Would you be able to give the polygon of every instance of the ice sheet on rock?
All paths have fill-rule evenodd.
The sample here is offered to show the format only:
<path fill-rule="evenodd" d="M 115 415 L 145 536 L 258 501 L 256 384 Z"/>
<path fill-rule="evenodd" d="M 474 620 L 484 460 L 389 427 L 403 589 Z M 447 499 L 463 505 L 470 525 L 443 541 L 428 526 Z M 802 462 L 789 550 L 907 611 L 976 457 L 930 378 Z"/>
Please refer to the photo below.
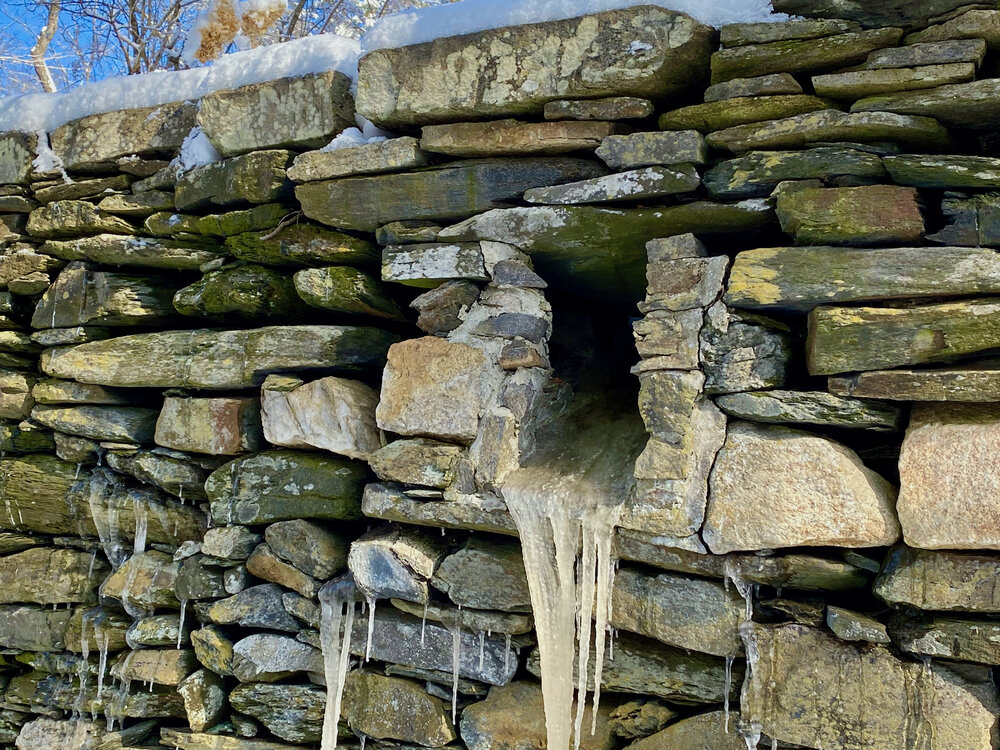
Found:
<path fill-rule="evenodd" d="M 158 71 L 140 75 L 109 78 L 55 94 L 29 94 L 0 98 L 0 131 L 49 132 L 72 120 L 95 114 L 127 109 L 151 107 L 182 100 L 195 100 L 212 92 L 287 77 L 332 71 L 338 71 L 356 80 L 359 45 L 357 41 L 332 34 L 324 34 L 225 55 L 211 65 L 182 71 Z"/>
<path fill-rule="evenodd" d="M 702 22 L 716 27 L 732 23 L 788 21 L 789 15 L 774 13 L 770 0 L 509 0 L 501 3 L 496 0 L 463 0 L 453 3 L 399 12 L 379 19 L 361 39 L 362 53 L 380 49 L 402 47 L 442 38 L 509 26 L 566 19 L 589 14 L 641 5 L 654 5 L 687 13 Z"/>

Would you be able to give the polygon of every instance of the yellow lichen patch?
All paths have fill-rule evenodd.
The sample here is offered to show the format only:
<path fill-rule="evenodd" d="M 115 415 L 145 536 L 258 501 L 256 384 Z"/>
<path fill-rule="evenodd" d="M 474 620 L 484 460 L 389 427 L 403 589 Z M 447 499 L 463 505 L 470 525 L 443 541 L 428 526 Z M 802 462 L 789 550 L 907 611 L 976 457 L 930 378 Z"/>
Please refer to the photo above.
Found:
<path fill-rule="evenodd" d="M 742 301 L 751 301 L 762 305 L 775 304 L 782 298 L 780 286 L 774 283 L 778 276 L 778 271 L 765 263 L 777 255 L 777 249 L 758 249 L 741 253 L 737 258 L 731 272 L 727 293 L 731 299 Z"/>

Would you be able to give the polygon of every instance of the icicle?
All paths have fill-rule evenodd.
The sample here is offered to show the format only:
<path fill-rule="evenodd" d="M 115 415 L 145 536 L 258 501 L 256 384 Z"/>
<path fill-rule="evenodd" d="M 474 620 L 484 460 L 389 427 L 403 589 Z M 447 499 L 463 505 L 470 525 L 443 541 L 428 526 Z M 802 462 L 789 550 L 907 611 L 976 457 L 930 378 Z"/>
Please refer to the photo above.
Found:
<path fill-rule="evenodd" d="M 743 738 L 746 744 L 747 750 L 756 750 L 761 740 L 762 726 L 760 722 L 752 721 L 745 731 Z"/>
<path fill-rule="evenodd" d="M 724 709 L 724 726 L 725 734 L 729 735 L 730 707 L 730 695 L 732 688 L 732 668 L 734 660 L 734 656 L 730 654 L 726 656 L 725 663 Z"/>
<path fill-rule="evenodd" d="M 778 750 L 778 740 L 773 738 L 771 740 L 771 750 Z"/>
<path fill-rule="evenodd" d="M 350 643 L 356 607 L 355 598 L 356 589 L 350 580 L 339 580 L 330 582 L 320 589 L 319 598 L 321 605 L 320 639 L 322 648 L 327 695 L 322 734 L 321 750 L 335 750 L 338 742 L 338 726 L 343 692 L 350 661 Z"/>
<path fill-rule="evenodd" d="M 177 649 L 181 649 L 184 632 L 184 628 L 187 603 L 187 599 L 180 599 L 180 609 L 177 640 L 176 645 Z"/>
<path fill-rule="evenodd" d="M 577 701 L 574 725 L 574 749 L 579 750 L 582 734 L 582 728 L 586 702 L 589 658 L 590 652 L 592 615 L 595 594 L 596 558 L 596 545 L 591 543 L 589 529 L 584 528 L 582 550 L 578 565 L 577 576 L 579 588 L 577 611 L 578 662 L 577 667 Z"/>
<path fill-rule="evenodd" d="M 375 598 L 366 596 L 366 602 L 369 610 L 368 615 L 368 624 L 366 645 L 365 654 L 365 662 L 369 662 L 373 635 L 375 618 L 376 600 Z"/>
<path fill-rule="evenodd" d="M 461 624 L 451 627 L 452 641 L 452 670 L 453 674 L 452 695 L 452 720 L 454 724 L 457 719 L 457 710 L 461 644 Z"/>
<path fill-rule="evenodd" d="M 97 556 L 97 552 L 96 547 L 92 553 L 91 558 L 89 564 L 87 577 L 90 578 L 92 577 L 96 561 Z"/>
<path fill-rule="evenodd" d="M 482 672 L 484 668 L 485 652 L 485 631 L 480 630 L 479 635 L 479 671 Z"/>
<path fill-rule="evenodd" d="M 505 634 L 505 642 L 504 665 L 504 675 L 506 676 L 509 670 L 509 663 L 511 648 L 512 636 L 509 634 Z"/>
<path fill-rule="evenodd" d="M 145 551 L 148 527 L 148 515 L 147 506 L 142 502 L 138 496 L 133 497 L 133 506 L 135 521 L 135 527 L 133 547 L 133 554 L 139 554 Z"/>
<path fill-rule="evenodd" d="M 425 644 L 425 639 L 427 616 L 429 604 L 429 600 L 424 603 L 423 613 L 421 623 L 421 637 L 420 642 L 422 648 Z"/>
<path fill-rule="evenodd" d="M 107 670 L 109 642 L 109 632 L 105 631 L 99 637 L 99 662 L 97 692 L 99 697 L 103 693 L 105 678 Z"/>
<path fill-rule="evenodd" d="M 606 636 L 612 614 L 612 601 L 611 596 L 617 564 L 613 551 L 613 533 L 619 517 L 619 509 L 613 509 L 610 515 L 606 513 L 593 515 L 590 520 L 590 529 L 596 549 L 596 614 L 595 631 L 596 649 L 594 671 L 594 690 L 592 706 L 591 736 L 596 734 L 599 707 L 603 674 Z"/>

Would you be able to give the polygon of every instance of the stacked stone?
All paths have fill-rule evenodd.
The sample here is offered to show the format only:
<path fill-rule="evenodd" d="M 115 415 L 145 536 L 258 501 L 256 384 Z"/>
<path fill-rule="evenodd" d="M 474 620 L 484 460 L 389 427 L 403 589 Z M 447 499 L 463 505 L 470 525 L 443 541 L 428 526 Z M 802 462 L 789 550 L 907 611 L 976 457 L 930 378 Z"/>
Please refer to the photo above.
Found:
<path fill-rule="evenodd" d="M 991 65 L 1000 37 L 1000 11 L 941 1 L 872 9 L 783 1 L 786 10 L 822 18 L 723 27 L 719 35 L 685 15 L 651 5 L 372 52 L 361 60 L 357 111 L 403 136 L 330 151 L 323 147 L 356 120 L 349 80 L 337 72 L 284 79 L 156 108 L 93 115 L 48 135 L 0 135 L 0 649 L 0 749 L 174 746 L 186 750 L 283 750 L 320 744 L 326 699 L 320 588 L 354 586 L 369 610 L 354 622 L 341 716 L 341 744 L 505 750 L 546 743 L 529 583 L 503 486 L 555 433 L 571 431 L 569 402 L 595 372 L 636 363 L 604 358 L 591 323 L 634 328 L 639 409 L 607 421 L 607 455 L 622 454 L 629 492 L 615 536 L 618 568 L 596 730 L 581 737 L 583 748 L 742 750 L 762 738 L 774 747 L 849 750 L 986 750 L 996 745 L 998 638 L 996 489 L 998 267 L 995 254 L 1000 162 L 992 157 L 998 95 Z M 187 137 L 208 139 L 221 160 L 191 169 L 173 160 Z M 599 416 L 622 402 L 612 382 Z"/>

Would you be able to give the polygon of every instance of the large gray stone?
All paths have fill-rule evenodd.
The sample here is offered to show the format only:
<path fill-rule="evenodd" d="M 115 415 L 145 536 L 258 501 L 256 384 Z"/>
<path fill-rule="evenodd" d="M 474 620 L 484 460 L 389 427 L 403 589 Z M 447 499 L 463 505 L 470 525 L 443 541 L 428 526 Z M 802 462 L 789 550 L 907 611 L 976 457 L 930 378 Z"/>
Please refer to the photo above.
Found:
<path fill-rule="evenodd" d="M 441 747 L 456 739 L 457 734 L 444 701 L 427 693 L 418 683 L 395 677 L 388 677 L 372 672 L 354 671 L 347 677 L 343 697 L 343 713 L 352 729 L 364 736 L 380 739 L 396 739 L 426 747 Z"/>
<path fill-rule="evenodd" d="M 391 128 L 526 114 L 540 114 L 546 102 L 559 99 L 631 96 L 661 100 L 695 91 L 704 82 L 705 70 L 714 32 L 685 14 L 649 6 L 641 6 L 570 19 L 496 29 L 401 48 L 377 50 L 364 56 L 360 62 L 358 111 L 378 125 Z"/>
<path fill-rule="evenodd" d="M 980 130 L 991 130 L 1000 125 L 1000 79 L 984 79 L 975 82 L 952 84 L 922 91 L 906 92 L 867 97 L 856 102 L 851 109 L 853 113 L 877 112 L 933 118 L 950 127 Z"/>
<path fill-rule="evenodd" d="M 225 257 L 212 245 L 200 246 L 196 243 L 162 239 L 142 238 L 125 235 L 100 234 L 95 236 L 69 240 L 51 240 L 43 244 L 40 249 L 44 254 L 69 261 L 86 261 L 115 266 L 121 265 L 184 270 L 194 270 L 211 261 Z"/>
<path fill-rule="evenodd" d="M 289 450 L 266 452 L 236 459 L 224 465 L 211 474 L 204 485 L 212 505 L 212 514 L 216 522 L 255 525 L 298 518 L 343 519 L 353 520 L 360 517 L 360 504 L 362 489 L 367 476 L 366 468 L 363 464 L 335 457 Z"/>
<path fill-rule="evenodd" d="M 978 553 L 919 550 L 905 546 L 899 546 L 891 550 L 874 585 L 874 593 L 888 603 L 928 610 L 963 612 L 1000 613 L 1000 592 L 993 584 L 1000 575 L 1000 556 Z"/>
<path fill-rule="evenodd" d="M 32 171 L 32 165 L 37 147 L 37 137 L 26 133 L 12 131 L 0 134 L 0 184 L 23 184 L 28 182 Z"/>
<path fill-rule="evenodd" d="M 145 158 L 174 155 L 194 126 L 198 108 L 196 104 L 184 101 L 147 108 L 119 110 L 77 119 L 59 127 L 51 135 L 51 147 L 56 156 L 68 171 L 103 171 L 113 169 L 117 159 L 133 155 Z"/>
<path fill-rule="evenodd" d="M 291 185 L 286 179 L 285 172 L 291 160 L 291 153 L 283 150 L 254 151 L 256 152 L 234 157 L 193 169 L 183 174 L 176 184 L 175 195 L 175 206 L 180 212 L 212 206 L 245 205 L 255 203 L 270 203 L 281 200 L 291 193 Z"/>
<path fill-rule="evenodd" d="M 216 389 L 241 388 L 260 384 L 271 372 L 354 371 L 380 367 L 389 345 L 396 339 L 394 335 L 377 329 L 333 326 L 292 326 L 220 332 L 209 330 L 175 331 L 136 335 L 47 350 L 43 353 L 41 367 L 49 375 L 89 383 L 135 387 L 190 387 Z M 156 368 L 147 367 L 150 362 L 156 362 Z"/>
<path fill-rule="evenodd" d="M 354 125 L 354 103 L 350 93 L 351 80 L 342 73 L 331 71 L 258 83 L 212 93 L 200 99 L 198 110 L 198 124 L 220 154 L 226 157 L 255 150 L 279 148 L 319 148 L 327 144 L 336 134 Z"/>
<path fill-rule="evenodd" d="M 507 539 L 472 538 L 464 546 L 443 559 L 435 571 L 431 583 L 437 589 L 446 593 L 453 602 L 464 607 L 512 612 L 528 612 L 531 606 L 526 575 L 519 545 Z"/>
<path fill-rule="evenodd" d="M 298 155 L 288 171 L 288 178 L 296 182 L 306 182 L 331 179 L 362 174 L 375 174 L 401 171 L 426 166 L 429 161 L 428 157 L 420 148 L 419 140 L 412 137 L 398 137 L 330 151 L 318 150 Z"/>
<path fill-rule="evenodd" d="M 536 157 L 454 162 L 413 172 L 380 175 L 307 183 L 296 186 L 295 193 L 306 216 L 334 227 L 373 232 L 380 226 L 391 222 L 407 220 L 456 220 L 499 207 L 517 199 L 528 189 L 580 180 L 604 174 L 605 170 L 592 161 L 563 157 Z"/>

